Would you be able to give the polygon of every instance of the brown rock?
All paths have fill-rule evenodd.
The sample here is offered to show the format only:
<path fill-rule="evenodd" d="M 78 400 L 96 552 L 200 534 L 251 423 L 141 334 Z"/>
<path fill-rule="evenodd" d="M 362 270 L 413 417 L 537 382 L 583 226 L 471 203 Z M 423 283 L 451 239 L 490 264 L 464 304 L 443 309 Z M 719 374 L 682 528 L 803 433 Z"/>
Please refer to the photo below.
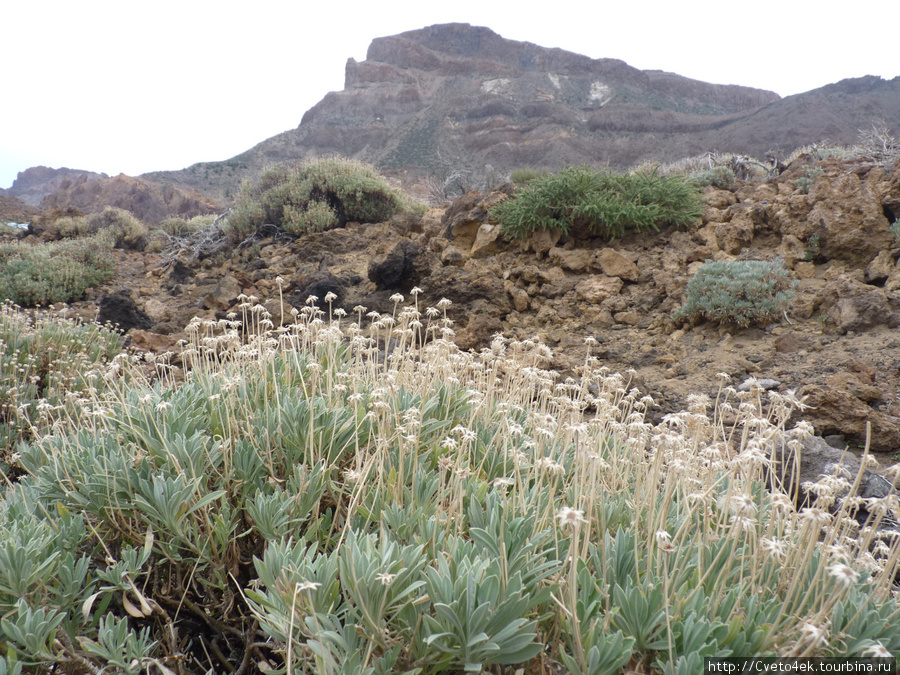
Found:
<path fill-rule="evenodd" d="M 717 209 L 724 209 L 738 202 L 734 194 L 730 191 L 717 189 L 711 186 L 704 189 L 703 197 L 708 206 Z"/>
<path fill-rule="evenodd" d="M 590 271 L 592 252 L 586 249 L 575 249 L 569 250 L 558 247 L 553 247 L 548 253 L 549 259 L 561 267 L 576 273 L 585 273 Z"/>
<path fill-rule="evenodd" d="M 848 391 L 820 385 L 806 385 L 797 392 L 801 397 L 806 396 L 806 404 L 810 407 L 801 416 L 812 423 L 818 435 L 840 434 L 851 437 L 858 443 L 864 442 L 866 434 L 866 422 L 872 423 L 872 448 L 879 451 L 887 451 L 900 447 L 900 418 L 886 415 L 874 409 Z"/>
<path fill-rule="evenodd" d="M 610 277 L 617 277 L 623 280 L 635 282 L 639 279 L 640 273 L 638 268 L 632 260 L 620 252 L 614 249 L 605 248 L 594 254 L 592 261 L 602 270 L 604 274 Z"/>
<path fill-rule="evenodd" d="M 484 257 L 496 253 L 499 249 L 498 240 L 501 234 L 501 227 L 499 224 L 483 223 L 478 227 L 475 238 L 469 255 L 474 258 Z"/>
<path fill-rule="evenodd" d="M 886 282 L 895 270 L 895 259 L 890 250 L 881 250 L 878 254 L 869 264 L 865 271 L 865 278 L 868 283 L 873 283 Z"/>
<path fill-rule="evenodd" d="M 489 345 L 495 334 L 503 332 L 504 328 L 503 324 L 498 318 L 482 314 L 474 314 L 470 318 L 464 329 L 458 332 L 455 338 L 456 345 L 462 350 L 479 349 Z"/>
<path fill-rule="evenodd" d="M 782 259 L 788 269 L 794 269 L 797 263 L 801 261 L 805 261 L 808 255 L 814 255 L 814 252 L 805 244 L 793 235 L 785 235 L 782 239 L 781 245 L 776 250 L 776 255 Z"/>
<path fill-rule="evenodd" d="M 579 299 L 594 304 L 598 304 L 610 297 L 619 293 L 624 285 L 622 280 L 617 277 L 602 275 L 594 275 L 579 282 L 575 287 L 576 294 Z"/>
<path fill-rule="evenodd" d="M 528 294 L 524 289 L 514 286 L 512 286 L 509 290 L 510 295 L 512 298 L 515 309 L 519 312 L 527 311 L 530 305 L 530 298 Z"/>
<path fill-rule="evenodd" d="M 171 335 L 166 335 L 134 328 L 129 333 L 129 338 L 132 347 L 145 352 L 150 352 L 156 354 L 161 354 L 167 352 L 175 352 L 178 340 L 177 338 Z"/>
<path fill-rule="evenodd" d="M 848 392 L 858 399 L 867 403 L 880 399 L 883 396 L 881 390 L 871 384 L 864 383 L 855 373 L 845 371 L 826 378 L 826 384 L 836 390 Z"/>
<path fill-rule="evenodd" d="M 720 224 L 716 226 L 716 237 L 719 248 L 729 254 L 735 255 L 752 242 L 755 231 L 755 227 L 753 222 L 747 214 L 743 213 L 739 213 L 728 222 Z"/>
<path fill-rule="evenodd" d="M 552 249 L 559 241 L 561 237 L 561 233 L 556 230 L 539 230 L 531 234 L 524 241 L 525 250 L 531 250 L 535 252 L 540 259 Z"/>
<path fill-rule="evenodd" d="M 479 229 L 488 217 L 490 209 L 497 204 L 506 199 L 512 187 L 508 187 L 505 192 L 498 191 L 485 194 L 473 189 L 455 200 L 445 212 L 441 222 L 445 228 L 445 235 L 455 243 L 461 250 L 467 250 L 474 244 Z"/>
<path fill-rule="evenodd" d="M 777 337 L 774 342 L 775 349 L 777 353 L 791 353 L 796 352 L 803 348 L 805 342 L 795 333 L 789 332 Z"/>
<path fill-rule="evenodd" d="M 171 319 L 171 312 L 169 306 L 165 303 L 154 297 L 150 297 L 144 303 L 143 311 L 156 323 L 167 321 Z"/>
<path fill-rule="evenodd" d="M 441 254 L 441 262 L 445 265 L 462 266 L 465 261 L 465 255 L 455 246 L 449 245 L 444 248 Z"/>
<path fill-rule="evenodd" d="M 798 279 L 812 279 L 815 275 L 815 264 L 811 262 L 798 262 L 794 264 L 793 270 Z"/>
<path fill-rule="evenodd" d="M 900 315 L 897 311 L 900 307 L 900 294 L 888 291 L 862 283 L 848 274 L 842 274 L 835 280 L 829 281 L 822 294 L 824 306 L 828 308 L 828 315 L 838 326 L 841 331 L 860 330 L 883 324 L 892 327 L 900 325 Z"/>
<path fill-rule="evenodd" d="M 622 311 L 614 314 L 614 318 L 617 323 L 635 326 L 639 323 L 640 317 L 639 313 L 633 309 L 629 311 Z"/>
<path fill-rule="evenodd" d="M 846 170 L 833 173 L 829 172 L 818 177 L 811 188 L 808 197 L 813 206 L 804 223 L 797 230 L 812 229 L 805 237 L 791 231 L 783 233 L 792 233 L 805 241 L 812 234 L 818 235 L 821 254 L 828 259 L 844 260 L 859 266 L 865 266 L 883 250 L 890 248 L 893 240 L 880 198 L 871 185 Z"/>
<path fill-rule="evenodd" d="M 226 275 L 217 284 L 215 288 L 204 297 L 204 301 L 206 308 L 211 309 L 224 310 L 230 308 L 236 301 L 242 291 L 242 287 L 235 277 L 231 275 Z"/>

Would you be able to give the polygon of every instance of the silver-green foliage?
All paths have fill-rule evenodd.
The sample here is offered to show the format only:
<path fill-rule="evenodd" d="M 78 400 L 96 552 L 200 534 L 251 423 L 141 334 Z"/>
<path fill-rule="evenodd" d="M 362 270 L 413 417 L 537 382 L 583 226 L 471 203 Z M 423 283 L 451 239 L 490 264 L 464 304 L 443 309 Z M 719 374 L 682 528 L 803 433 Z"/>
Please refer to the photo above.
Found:
<path fill-rule="evenodd" d="M 793 296 L 797 281 L 792 279 L 780 258 L 772 261 L 709 261 L 701 267 L 687 285 L 685 304 L 674 313 L 674 318 L 687 320 L 693 323 L 703 319 L 721 323 L 730 323 L 742 327 L 768 322 L 782 315 L 786 310 Z"/>
<path fill-rule="evenodd" d="M 0 245 L 0 301 L 8 300 L 23 306 L 32 306 L 79 300 L 83 295 L 85 290 L 108 280 L 112 275 L 114 262 L 105 243 L 95 238 L 31 245 L 16 243 Z"/>
<path fill-rule="evenodd" d="M 366 223 L 387 221 L 394 213 L 412 208 L 411 203 L 389 185 L 385 179 L 370 165 L 339 157 L 326 157 L 308 161 L 297 167 L 274 165 L 263 171 L 256 186 L 248 182 L 243 185 L 225 229 L 233 240 L 240 241 L 253 234 L 264 224 L 269 224 L 295 235 L 326 230 L 341 226 L 350 221 Z"/>

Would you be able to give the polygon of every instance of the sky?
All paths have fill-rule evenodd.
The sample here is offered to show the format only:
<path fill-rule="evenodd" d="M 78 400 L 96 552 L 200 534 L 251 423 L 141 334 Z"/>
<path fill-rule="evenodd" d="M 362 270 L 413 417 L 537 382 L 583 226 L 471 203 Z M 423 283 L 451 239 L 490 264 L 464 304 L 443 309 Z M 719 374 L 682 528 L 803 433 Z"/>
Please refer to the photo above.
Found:
<path fill-rule="evenodd" d="M 845 4 L 803 0 L 758 0 L 746 3 L 717 0 L 554 0 L 547 2 L 388 0 L 299 1 L 165 0 L 134 2 L 127 0 L 5 0 L 2 14 L 5 66 L 0 77 L 0 188 L 10 186 L 20 170 L 39 165 L 134 175 L 157 170 L 179 170 L 197 162 L 226 160 L 279 133 L 298 126 L 304 113 L 331 91 L 343 90 L 346 59 L 364 60 L 370 40 L 439 23 L 459 22 L 488 27 L 505 38 L 559 48 L 596 58 L 617 58 L 637 68 L 668 71 L 707 82 L 758 87 L 787 97 L 853 76 L 876 75 L 889 79 L 900 75 L 900 56 L 891 48 L 882 24 L 900 17 L 895 0 L 869 0 L 854 11 Z"/>

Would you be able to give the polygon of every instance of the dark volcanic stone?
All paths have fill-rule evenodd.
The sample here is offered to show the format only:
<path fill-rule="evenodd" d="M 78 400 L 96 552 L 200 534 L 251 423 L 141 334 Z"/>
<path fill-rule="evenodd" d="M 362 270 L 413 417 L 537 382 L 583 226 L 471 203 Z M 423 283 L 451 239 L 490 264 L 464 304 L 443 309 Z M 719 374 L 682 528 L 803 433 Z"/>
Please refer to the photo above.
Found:
<path fill-rule="evenodd" d="M 113 294 L 108 294 L 102 297 L 99 303 L 99 310 L 97 321 L 102 324 L 108 323 L 116 326 L 119 331 L 124 333 L 134 328 L 145 330 L 152 326 L 153 322 L 147 314 L 141 310 L 127 292 L 123 290 Z"/>
<path fill-rule="evenodd" d="M 368 267 L 368 277 L 370 281 L 374 282 L 379 290 L 398 289 L 413 282 L 416 274 L 415 262 L 420 250 L 419 245 L 412 241 L 401 241 L 381 263 L 373 262 Z"/>

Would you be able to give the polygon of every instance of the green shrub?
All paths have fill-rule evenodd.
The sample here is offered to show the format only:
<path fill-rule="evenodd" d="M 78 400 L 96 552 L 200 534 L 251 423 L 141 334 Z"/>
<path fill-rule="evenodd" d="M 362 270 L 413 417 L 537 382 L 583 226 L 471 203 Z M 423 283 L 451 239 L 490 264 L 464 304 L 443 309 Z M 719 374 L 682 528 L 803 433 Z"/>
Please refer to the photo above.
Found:
<path fill-rule="evenodd" d="M 215 213 L 206 215 L 199 215 L 189 219 L 178 217 L 169 217 L 163 220 L 159 226 L 160 230 L 171 237 L 183 237 L 205 229 L 212 225 L 216 217 Z"/>
<path fill-rule="evenodd" d="M 890 231 L 894 237 L 895 243 L 900 244 L 900 219 L 896 219 L 889 227 Z"/>
<path fill-rule="evenodd" d="M 810 189 L 814 182 L 817 176 L 821 174 L 823 170 L 821 167 L 813 167 L 811 168 L 807 166 L 807 175 L 799 178 L 795 180 L 795 187 L 803 194 L 808 194 Z"/>
<path fill-rule="evenodd" d="M 0 221 L 0 237 L 17 237 L 21 236 L 24 230 L 3 221 Z"/>
<path fill-rule="evenodd" d="M 700 187 L 713 186 L 720 189 L 726 189 L 732 186 L 735 182 L 736 178 L 734 170 L 728 167 L 719 166 L 702 172 L 690 175 L 691 180 Z"/>
<path fill-rule="evenodd" d="M 54 225 L 61 238 L 75 238 L 89 234 L 89 225 L 86 217 L 82 216 L 64 216 L 57 220 Z"/>
<path fill-rule="evenodd" d="M 149 231 L 146 225 L 128 211 L 114 207 L 106 207 L 102 212 L 94 213 L 85 217 L 88 232 L 97 236 L 98 240 L 113 248 L 142 251 L 146 247 Z"/>
<path fill-rule="evenodd" d="M 744 327 L 767 322 L 780 316 L 786 309 L 793 296 L 793 289 L 798 283 L 789 279 L 789 273 L 780 258 L 773 261 L 709 261 L 701 267 L 687 285 L 687 302 L 673 314 L 674 319 L 687 319 L 692 323 L 705 319 L 722 323 L 730 323 Z"/>
<path fill-rule="evenodd" d="M 20 244 L 16 243 L 0 245 L 0 301 L 9 300 L 21 306 L 43 305 L 80 299 L 86 289 L 107 281 L 113 274 L 114 262 L 108 252 L 106 241 L 92 237 L 81 239 L 35 245 Z"/>
<path fill-rule="evenodd" d="M 641 173 L 622 174 L 595 171 L 587 167 L 569 167 L 556 174 L 537 179 L 522 188 L 510 199 L 493 208 L 491 213 L 509 236 L 520 238 L 539 230 L 557 230 L 565 234 L 573 230 L 607 238 L 619 237 L 630 231 L 658 230 L 662 226 L 686 227 L 696 221 L 702 213 L 703 206 L 697 186 L 683 177 Z"/>
<path fill-rule="evenodd" d="M 270 166 L 263 172 L 256 187 L 246 180 L 226 225 L 226 231 L 233 241 L 242 241 L 253 234 L 264 224 L 272 224 L 293 235 L 341 227 L 351 221 L 368 223 L 388 220 L 394 213 L 415 207 L 393 188 L 371 166 L 352 160 L 335 157 L 327 157 L 309 161 L 295 168 L 278 165 Z"/>
<path fill-rule="evenodd" d="M 550 171 L 544 168 L 538 169 L 531 167 L 522 167 L 513 170 L 510 174 L 510 181 L 518 185 L 524 185 L 533 182 L 534 180 L 546 178 L 550 175 Z"/>

